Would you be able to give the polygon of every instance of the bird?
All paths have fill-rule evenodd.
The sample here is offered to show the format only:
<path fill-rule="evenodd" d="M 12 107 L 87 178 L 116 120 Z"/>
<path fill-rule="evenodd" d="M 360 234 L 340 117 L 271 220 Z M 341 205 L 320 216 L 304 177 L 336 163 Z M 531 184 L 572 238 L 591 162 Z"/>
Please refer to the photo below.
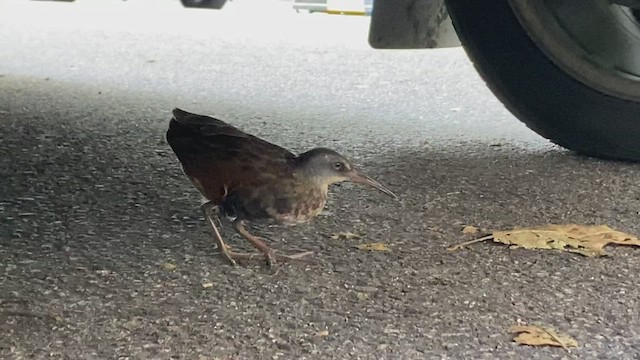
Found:
<path fill-rule="evenodd" d="M 219 253 L 232 265 L 237 265 L 237 261 L 245 259 L 264 259 L 271 268 L 276 263 L 306 258 L 313 252 L 307 251 L 289 255 L 278 253 L 269 246 L 264 239 L 249 233 L 245 224 L 263 222 L 290 225 L 305 223 L 321 213 L 326 204 L 329 185 L 347 181 L 368 185 L 395 199 L 396 195 L 378 182 L 357 170 L 351 162 L 335 151 L 324 147 L 314 148 L 297 155 L 284 148 L 247 133 L 221 120 L 175 108 L 166 135 L 166 139 L 181 165 L 184 173 L 202 196 L 201 212 L 212 231 Z M 260 252 L 256 253 L 240 253 L 232 251 L 225 243 L 216 224 L 216 219 L 222 227 L 218 214 L 228 218 L 237 233 L 252 244 Z"/>

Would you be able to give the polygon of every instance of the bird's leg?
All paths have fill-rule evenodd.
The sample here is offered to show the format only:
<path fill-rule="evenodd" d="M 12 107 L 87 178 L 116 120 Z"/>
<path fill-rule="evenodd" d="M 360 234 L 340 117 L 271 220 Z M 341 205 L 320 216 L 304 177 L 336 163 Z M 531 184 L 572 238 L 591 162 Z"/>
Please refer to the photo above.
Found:
<path fill-rule="evenodd" d="M 236 219 L 233 223 L 234 227 L 239 234 L 247 240 L 262 253 L 263 253 L 266 259 L 269 266 L 272 267 L 275 261 L 284 261 L 297 260 L 314 253 L 310 251 L 302 252 L 297 254 L 289 255 L 276 254 L 260 237 L 250 234 L 248 230 L 246 229 L 242 220 Z"/>
<path fill-rule="evenodd" d="M 247 254 L 245 253 L 237 253 L 230 250 L 224 242 L 218 229 L 215 223 L 213 209 L 217 206 L 211 202 L 205 202 L 201 207 L 204 214 L 205 219 L 209 224 L 212 229 L 217 246 L 222 256 L 233 265 L 236 266 L 237 265 L 236 260 L 245 259 L 252 259 L 256 258 L 260 255 L 256 253 Z"/>

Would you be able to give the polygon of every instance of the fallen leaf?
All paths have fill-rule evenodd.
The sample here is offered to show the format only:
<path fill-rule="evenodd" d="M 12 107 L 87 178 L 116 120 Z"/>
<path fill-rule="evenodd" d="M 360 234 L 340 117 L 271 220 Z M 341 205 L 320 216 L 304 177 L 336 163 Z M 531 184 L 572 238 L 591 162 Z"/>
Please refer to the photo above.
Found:
<path fill-rule="evenodd" d="M 582 225 L 572 224 L 556 225 L 552 224 L 547 226 L 515 229 L 506 231 L 495 231 L 490 235 L 452 246 L 447 250 L 454 251 L 474 243 L 488 240 L 527 249 L 552 249 L 578 253 L 588 257 L 608 255 L 603 248 L 609 244 L 640 246 L 640 239 L 631 235 L 612 229 L 605 225 Z"/>
<path fill-rule="evenodd" d="M 554 330 L 544 327 L 528 325 L 514 325 L 508 331 L 519 334 L 514 339 L 515 342 L 522 345 L 541 346 L 554 346 L 563 347 L 566 351 L 570 347 L 578 347 L 577 341 L 566 335 L 556 333 Z"/>
<path fill-rule="evenodd" d="M 339 232 L 329 237 L 334 240 L 342 240 L 342 239 L 346 240 L 357 239 L 361 237 L 360 235 L 350 232 Z"/>
<path fill-rule="evenodd" d="M 131 330 L 138 328 L 141 325 L 139 321 L 135 318 L 132 319 L 124 323 L 123 325 L 126 329 Z"/>
<path fill-rule="evenodd" d="M 204 283 L 203 282 L 202 287 L 206 289 L 206 288 L 210 288 L 214 286 L 214 284 L 210 282 L 206 283 Z"/>
<path fill-rule="evenodd" d="M 355 247 L 361 250 L 378 251 L 390 251 L 390 249 L 383 243 L 365 243 L 363 244 L 355 245 Z"/>
<path fill-rule="evenodd" d="M 164 262 L 162 266 L 167 270 L 173 270 L 177 268 L 177 265 L 173 264 L 174 263 Z"/>
<path fill-rule="evenodd" d="M 462 233 L 465 234 L 471 235 L 475 234 L 479 232 L 479 230 L 478 228 L 473 226 L 468 225 L 463 228 Z"/>
<path fill-rule="evenodd" d="M 323 330 L 319 332 L 316 335 L 320 337 L 325 337 L 329 335 L 329 331 L 327 330 Z"/>

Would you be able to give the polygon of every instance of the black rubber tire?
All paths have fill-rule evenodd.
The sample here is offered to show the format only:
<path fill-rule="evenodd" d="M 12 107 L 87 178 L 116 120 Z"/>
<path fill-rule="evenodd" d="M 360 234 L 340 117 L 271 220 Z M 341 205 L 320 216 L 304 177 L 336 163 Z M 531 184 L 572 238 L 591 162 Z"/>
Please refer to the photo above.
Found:
<path fill-rule="evenodd" d="M 601 93 L 579 81 L 553 63 L 551 59 L 536 46 L 517 19 L 507 0 L 446 0 L 448 10 L 463 47 L 488 86 L 513 114 L 534 131 L 561 146 L 583 154 L 601 158 L 640 161 L 640 103 Z"/>
<path fill-rule="evenodd" d="M 227 0 L 181 0 L 182 5 L 185 7 L 200 8 L 221 9 L 225 4 Z"/>

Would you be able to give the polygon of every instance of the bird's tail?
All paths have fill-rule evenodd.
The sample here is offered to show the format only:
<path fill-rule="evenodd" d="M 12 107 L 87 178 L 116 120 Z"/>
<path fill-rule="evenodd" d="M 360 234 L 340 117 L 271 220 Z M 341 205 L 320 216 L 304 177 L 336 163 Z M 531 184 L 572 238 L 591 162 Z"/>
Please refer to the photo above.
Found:
<path fill-rule="evenodd" d="M 185 111 L 179 108 L 174 108 L 172 111 L 173 115 L 172 120 L 174 120 L 178 122 L 182 122 L 187 120 L 188 117 L 195 116 L 199 116 L 199 115 Z"/>
<path fill-rule="evenodd" d="M 195 129 L 189 125 L 188 117 L 198 117 L 199 115 L 190 113 L 176 107 L 173 111 L 173 116 L 170 121 L 168 129 L 166 135 L 167 142 L 173 147 L 180 139 L 188 139 L 196 135 Z"/>
<path fill-rule="evenodd" d="M 228 136 L 248 138 L 250 136 L 237 128 L 221 120 L 208 116 L 190 113 L 176 107 L 173 111 L 173 116 L 170 123 L 169 131 L 180 131 L 193 134 L 196 133 L 200 136 Z"/>

